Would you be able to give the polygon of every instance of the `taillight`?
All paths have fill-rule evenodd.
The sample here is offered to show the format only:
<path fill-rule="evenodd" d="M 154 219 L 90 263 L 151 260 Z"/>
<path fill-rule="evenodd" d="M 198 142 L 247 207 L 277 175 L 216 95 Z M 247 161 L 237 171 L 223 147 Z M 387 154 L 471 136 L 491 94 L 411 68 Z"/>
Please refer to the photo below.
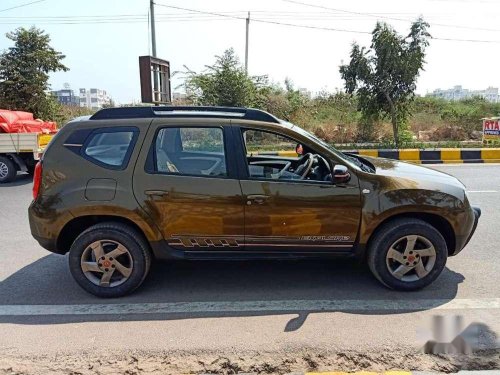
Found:
<path fill-rule="evenodd" d="M 38 196 L 41 184 L 42 176 L 42 164 L 39 160 L 37 163 L 35 167 L 33 181 L 33 199 L 36 200 Z"/>

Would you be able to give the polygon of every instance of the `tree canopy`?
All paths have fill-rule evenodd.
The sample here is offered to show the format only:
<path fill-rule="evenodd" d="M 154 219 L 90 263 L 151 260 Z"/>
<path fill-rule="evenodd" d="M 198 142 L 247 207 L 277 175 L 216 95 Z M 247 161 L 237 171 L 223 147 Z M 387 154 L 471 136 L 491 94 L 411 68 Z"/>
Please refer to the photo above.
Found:
<path fill-rule="evenodd" d="M 405 37 L 399 35 L 392 27 L 385 23 L 378 22 L 372 33 L 372 42 L 370 48 L 361 47 L 355 42 L 352 47 L 349 64 L 340 66 L 340 73 L 345 82 L 345 88 L 348 94 L 356 93 L 358 97 L 359 109 L 363 116 L 363 121 L 376 121 L 382 118 L 390 118 L 392 124 L 395 143 L 398 145 L 400 140 L 400 130 L 406 123 L 411 110 L 411 103 L 415 95 L 416 81 L 425 63 L 425 50 L 429 43 L 430 36 L 428 32 L 429 24 L 419 17 L 411 26 L 409 34 Z"/>
<path fill-rule="evenodd" d="M 205 72 L 197 73 L 188 69 L 186 73 L 185 86 L 186 92 L 195 105 L 206 105 L 229 106 L 234 107 L 245 106 L 249 107 L 256 106 L 260 106 L 263 100 L 264 92 L 267 88 L 267 77 L 263 76 L 249 76 L 241 65 L 235 52 L 232 48 L 227 50 L 220 56 L 216 56 L 215 65 L 207 66 Z"/>
<path fill-rule="evenodd" d="M 35 116 L 47 119 L 53 119 L 57 102 L 47 92 L 50 87 L 48 82 L 49 78 L 49 73 L 59 71 L 68 71 L 67 67 L 60 62 L 66 57 L 50 46 L 50 37 L 42 30 L 32 27 L 29 29 L 19 28 L 12 32 L 6 34 L 6 37 L 14 42 L 14 46 L 10 47 L 0 55 L 0 106 L 15 110 L 23 110 L 33 112 Z"/>

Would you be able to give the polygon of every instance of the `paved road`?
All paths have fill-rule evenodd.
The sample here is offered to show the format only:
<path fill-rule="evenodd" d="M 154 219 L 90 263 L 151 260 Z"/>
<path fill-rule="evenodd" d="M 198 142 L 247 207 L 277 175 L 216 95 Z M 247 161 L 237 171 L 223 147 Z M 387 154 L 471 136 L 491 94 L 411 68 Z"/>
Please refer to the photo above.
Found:
<path fill-rule="evenodd" d="M 401 293 L 388 290 L 379 285 L 364 266 L 352 261 L 225 262 L 156 264 L 145 284 L 134 294 L 118 300 L 101 300 L 85 293 L 73 281 L 68 270 L 66 257 L 49 254 L 30 237 L 26 213 L 31 197 L 31 181 L 23 175 L 14 183 L 0 187 L 0 352 L 19 355 L 113 351 L 215 351 L 235 353 L 283 352 L 298 350 L 338 350 L 376 353 L 382 351 L 415 350 L 431 337 L 429 329 L 433 315 L 463 316 L 465 326 L 476 321 L 484 325 L 477 344 L 484 348 L 499 346 L 494 332 L 500 333 L 500 256 L 498 244 L 500 239 L 500 165 L 441 165 L 432 167 L 457 176 L 466 184 L 473 204 L 481 205 L 483 213 L 476 235 L 460 255 L 450 259 L 442 276 L 427 289 L 413 293 Z"/>

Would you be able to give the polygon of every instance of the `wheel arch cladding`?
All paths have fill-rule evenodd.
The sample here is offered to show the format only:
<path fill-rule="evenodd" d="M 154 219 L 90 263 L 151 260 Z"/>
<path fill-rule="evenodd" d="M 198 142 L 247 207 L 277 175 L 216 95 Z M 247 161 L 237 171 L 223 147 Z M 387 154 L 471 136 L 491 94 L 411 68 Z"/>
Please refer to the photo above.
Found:
<path fill-rule="evenodd" d="M 366 248 L 368 249 L 371 242 L 379 230 L 384 226 L 391 222 L 396 221 L 399 219 L 419 219 L 429 224 L 438 230 L 443 237 L 447 245 L 448 255 L 452 254 L 455 250 L 456 242 L 455 233 L 450 223 L 443 217 L 436 214 L 428 213 L 409 212 L 407 213 L 401 213 L 390 216 L 377 225 L 377 226 L 370 236 Z M 368 255 L 365 252 L 365 257 Z"/>
<path fill-rule="evenodd" d="M 81 216 L 73 219 L 67 223 L 65 225 L 61 231 L 57 239 L 57 245 L 58 253 L 64 254 L 68 252 L 72 244 L 81 233 L 93 225 L 106 222 L 115 222 L 130 226 L 132 228 L 137 231 L 148 244 L 150 243 L 141 227 L 131 220 L 120 216 L 104 215 L 89 215 L 87 216 Z"/>

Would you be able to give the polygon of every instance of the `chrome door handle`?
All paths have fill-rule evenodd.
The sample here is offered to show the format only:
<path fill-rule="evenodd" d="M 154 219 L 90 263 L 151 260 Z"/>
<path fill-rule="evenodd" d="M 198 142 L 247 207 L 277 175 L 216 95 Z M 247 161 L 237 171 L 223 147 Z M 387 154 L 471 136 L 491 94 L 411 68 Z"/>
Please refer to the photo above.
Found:
<path fill-rule="evenodd" d="M 256 194 L 258 195 L 248 195 L 247 198 L 247 205 L 251 205 L 252 203 L 253 202 L 257 204 L 263 204 L 266 200 L 270 198 L 270 197 L 266 195 L 262 195 Z"/>
<path fill-rule="evenodd" d="M 170 193 L 168 191 L 160 190 L 146 190 L 145 193 L 146 195 L 151 196 L 166 196 Z"/>

